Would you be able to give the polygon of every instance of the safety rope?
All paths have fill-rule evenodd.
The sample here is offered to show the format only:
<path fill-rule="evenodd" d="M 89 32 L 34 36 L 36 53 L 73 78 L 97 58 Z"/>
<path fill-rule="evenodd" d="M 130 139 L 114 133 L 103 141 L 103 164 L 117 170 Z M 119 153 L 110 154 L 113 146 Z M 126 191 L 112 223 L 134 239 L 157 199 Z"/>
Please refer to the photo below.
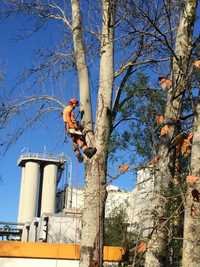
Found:
<path fill-rule="evenodd" d="M 77 213 L 78 209 L 77 211 L 78 207 L 77 209 L 78 203 L 78 189 L 76 189 L 75 202 L 75 237 L 74 242 L 76 245 L 77 241 L 77 237 L 78 233 L 77 235 L 78 229 L 78 218 L 77 214 L 78 215 Z M 77 169 L 77 177 L 76 175 L 77 179 L 77 183 L 79 184 L 79 176 L 78 167 Z M 73 200 L 73 195 L 72 198 Z M 73 201 L 72 202 L 73 204 Z"/>
<path fill-rule="evenodd" d="M 56 263 L 56 267 L 58 267 L 58 262 L 60 258 L 59 259 L 61 245 L 61 241 L 60 243 L 61 238 L 62 228 L 61 229 L 62 220 L 60 221 L 59 230 L 59 236 L 58 234 L 59 238 L 59 242 L 57 252 Z M 67 169 L 67 165 L 66 164 L 68 163 L 65 163 L 66 169 L 63 181 L 62 180 L 62 185 L 61 185 L 63 189 L 65 188 L 65 184 L 69 184 L 66 182 L 68 177 L 66 177 L 70 174 L 69 173 Z M 68 204 L 68 200 L 67 198 L 67 202 Z M 67 195 L 68 197 L 68 194 Z M 63 209 L 63 206 L 62 207 Z"/>
<path fill-rule="evenodd" d="M 98 219 L 98 226 L 99 230 L 98 228 L 97 241 L 97 246 L 98 260 L 97 258 L 98 262 L 98 266 L 100 264 L 101 258 L 100 251 L 101 253 L 101 245 L 100 240 L 102 243 L 101 236 L 101 225 L 102 221 L 101 220 L 101 215 L 100 217 L 101 213 L 100 214 L 101 210 L 101 179 L 100 174 L 99 159 L 97 163 L 98 169 L 98 198 L 99 202 L 98 205 L 98 215 L 97 213 Z"/>
<path fill-rule="evenodd" d="M 60 254 L 61 242 L 59 242 L 57 252 L 56 263 L 56 267 L 58 267 L 58 261 L 60 260 L 59 256 Z M 61 236 L 61 223 L 62 223 L 60 220 L 59 233 L 59 240 Z"/>

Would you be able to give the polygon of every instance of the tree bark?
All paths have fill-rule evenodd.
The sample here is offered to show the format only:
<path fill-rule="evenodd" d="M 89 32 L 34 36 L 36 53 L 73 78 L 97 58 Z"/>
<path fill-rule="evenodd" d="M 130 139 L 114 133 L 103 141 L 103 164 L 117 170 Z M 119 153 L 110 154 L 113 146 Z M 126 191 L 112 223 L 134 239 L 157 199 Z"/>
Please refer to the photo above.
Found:
<path fill-rule="evenodd" d="M 190 64 L 191 42 L 193 31 L 193 27 L 197 2 L 196 0 L 185 0 L 185 4 L 181 13 L 176 38 L 175 52 L 173 56 L 172 81 L 172 89 L 168 91 L 165 113 L 165 120 L 172 119 L 176 120 L 179 119 L 183 92 L 186 88 L 188 84 L 188 72 Z M 155 206 L 156 218 L 154 223 L 155 227 L 151 236 L 151 238 L 148 244 L 148 248 L 145 259 L 145 267 L 156 267 L 167 266 L 166 250 L 167 246 L 167 242 L 166 213 L 166 209 L 167 199 L 163 196 L 169 188 L 170 181 L 173 181 L 174 174 L 172 173 L 171 162 L 173 152 L 169 152 L 169 142 L 161 145 L 159 150 L 160 160 L 158 164 L 158 171 L 156 171 L 155 180 L 156 185 L 155 188 L 155 200 L 154 204 Z M 168 140 L 170 140 L 175 133 L 177 127 L 174 125 L 169 133 Z"/>
<path fill-rule="evenodd" d="M 194 120 L 193 135 L 194 133 L 193 140 L 191 158 L 191 175 L 199 177 L 195 184 L 188 184 L 186 196 L 184 228 L 183 255 L 183 259 L 182 264 L 183 267 L 195 267 L 200 266 L 200 197 L 199 199 L 200 193 L 200 103 L 198 103 Z"/>
<path fill-rule="evenodd" d="M 91 133 L 93 128 L 92 117 L 91 100 L 90 93 L 89 80 L 88 69 L 86 61 L 85 50 L 83 42 L 81 21 L 80 8 L 79 0 L 71 0 L 72 16 L 73 46 L 74 44 L 75 59 L 78 73 L 79 81 L 80 103 L 80 110 L 82 118 L 82 124 L 86 130 L 90 133 L 90 138 L 92 138 Z"/>
<path fill-rule="evenodd" d="M 93 158 L 85 162 L 85 174 L 86 180 L 84 202 L 82 221 L 81 253 L 80 266 L 83 267 L 99 267 L 103 266 L 103 234 L 104 230 L 103 226 L 106 195 L 106 184 L 107 164 L 108 144 L 110 136 L 111 122 L 112 93 L 113 89 L 113 31 L 114 11 L 115 9 L 112 0 L 102 0 L 102 30 L 101 39 L 100 62 L 99 87 L 97 101 L 96 122 L 94 138 L 94 143 L 97 149 L 97 152 Z"/>

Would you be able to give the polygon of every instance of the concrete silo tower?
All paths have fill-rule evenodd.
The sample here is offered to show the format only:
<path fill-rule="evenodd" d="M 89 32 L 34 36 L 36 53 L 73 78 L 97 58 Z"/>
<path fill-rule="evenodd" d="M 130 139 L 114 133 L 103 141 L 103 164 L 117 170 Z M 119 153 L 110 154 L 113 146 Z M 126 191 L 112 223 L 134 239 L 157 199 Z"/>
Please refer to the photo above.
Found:
<path fill-rule="evenodd" d="M 44 213 L 55 213 L 56 201 L 56 193 L 57 185 L 63 171 L 65 163 L 65 158 L 62 156 L 55 157 L 47 154 L 36 154 L 30 153 L 21 155 L 18 161 L 18 166 L 22 167 L 21 178 L 21 184 L 19 204 L 18 213 L 18 222 L 21 223 L 30 222 L 34 217 L 38 217 Z"/>

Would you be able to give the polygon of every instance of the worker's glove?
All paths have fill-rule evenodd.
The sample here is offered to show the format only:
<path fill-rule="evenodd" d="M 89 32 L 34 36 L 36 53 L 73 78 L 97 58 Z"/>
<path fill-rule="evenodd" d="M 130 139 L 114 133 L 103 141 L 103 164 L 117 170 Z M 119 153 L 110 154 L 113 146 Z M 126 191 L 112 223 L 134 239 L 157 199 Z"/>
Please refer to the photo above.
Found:
<path fill-rule="evenodd" d="M 80 129 L 77 125 L 76 127 L 74 127 L 75 132 L 76 131 L 80 131 Z"/>
<path fill-rule="evenodd" d="M 82 131 L 84 129 L 82 125 L 81 126 L 80 122 L 76 122 L 76 124 L 77 130 L 81 130 Z"/>
<path fill-rule="evenodd" d="M 77 135 L 82 136 L 83 135 L 81 131 L 79 130 L 74 129 L 76 128 L 69 128 L 68 131 L 69 134 Z"/>

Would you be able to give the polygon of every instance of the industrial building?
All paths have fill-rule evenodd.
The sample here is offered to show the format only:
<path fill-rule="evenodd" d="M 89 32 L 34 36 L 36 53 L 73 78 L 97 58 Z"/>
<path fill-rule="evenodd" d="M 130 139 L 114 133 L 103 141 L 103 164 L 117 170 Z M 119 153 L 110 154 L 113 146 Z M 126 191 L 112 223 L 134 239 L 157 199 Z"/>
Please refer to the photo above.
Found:
<path fill-rule="evenodd" d="M 21 155 L 18 161 L 18 165 L 21 169 L 21 183 L 18 213 L 18 222 L 15 224 L 1 224 L 1 237 L 7 241 L 0 242 L 0 266 L 5 267 L 16 267 L 63 266 L 78 266 L 78 260 L 80 255 L 79 248 L 81 229 L 81 220 L 83 204 L 83 189 L 72 188 L 71 181 L 71 173 L 72 167 L 70 159 L 64 155 L 56 156 L 44 154 L 35 154 L 31 153 Z M 138 170 L 136 187 L 130 192 L 126 192 L 113 185 L 107 186 L 108 195 L 106 203 L 106 217 L 109 217 L 113 209 L 121 205 L 125 207 L 128 215 L 128 222 L 130 229 L 147 235 L 152 227 L 151 213 L 152 209 L 151 200 L 153 196 L 154 181 L 153 176 L 153 169 L 149 168 Z M 104 247 L 104 260 L 107 261 L 108 266 L 116 266 L 122 257 L 123 252 L 123 248 Z"/>
<path fill-rule="evenodd" d="M 55 157 L 47 155 L 41 154 L 24 154 L 18 159 L 18 164 L 21 168 L 21 185 L 19 205 L 18 216 L 18 222 L 21 223 L 31 222 L 35 217 L 39 217 L 45 213 L 50 213 L 54 214 L 56 211 L 56 198 L 57 186 L 60 180 L 66 161 L 63 156 Z"/>

